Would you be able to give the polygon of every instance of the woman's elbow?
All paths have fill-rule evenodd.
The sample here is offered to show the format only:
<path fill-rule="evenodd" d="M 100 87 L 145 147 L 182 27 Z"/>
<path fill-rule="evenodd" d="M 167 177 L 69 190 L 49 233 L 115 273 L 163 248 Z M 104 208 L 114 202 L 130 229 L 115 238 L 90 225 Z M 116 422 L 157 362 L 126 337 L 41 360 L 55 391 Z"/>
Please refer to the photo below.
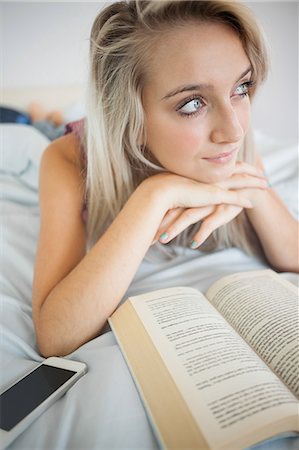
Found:
<path fill-rule="evenodd" d="M 299 274 L 299 259 L 298 255 L 292 258 L 286 256 L 285 258 L 281 258 L 277 261 L 273 261 L 271 265 L 272 265 L 273 269 L 278 272 L 290 272 Z"/>
<path fill-rule="evenodd" d="M 57 328 L 53 322 L 49 320 L 39 312 L 39 314 L 34 314 L 34 324 L 36 340 L 37 347 L 40 355 L 46 358 L 54 356 L 60 357 L 65 356 L 73 350 L 67 348 L 65 339 L 58 336 L 57 332 Z"/>
<path fill-rule="evenodd" d="M 54 336 L 53 336 L 49 333 L 42 332 L 38 332 L 36 329 L 36 341 L 38 350 L 41 356 L 45 358 L 52 357 L 52 356 L 61 357 L 66 356 L 66 355 L 71 352 L 69 351 L 64 347 L 62 342 L 57 342 L 57 341 Z"/>

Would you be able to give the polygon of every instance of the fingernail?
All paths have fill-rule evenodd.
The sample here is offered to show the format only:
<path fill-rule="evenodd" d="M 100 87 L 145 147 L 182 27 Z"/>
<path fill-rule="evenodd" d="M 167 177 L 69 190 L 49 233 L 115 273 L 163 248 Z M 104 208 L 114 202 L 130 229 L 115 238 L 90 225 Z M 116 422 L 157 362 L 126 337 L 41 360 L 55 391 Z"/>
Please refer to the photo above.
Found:
<path fill-rule="evenodd" d="M 168 239 L 168 233 L 165 232 L 161 234 L 159 238 L 159 240 L 164 241 Z"/>
<path fill-rule="evenodd" d="M 265 183 L 266 182 L 268 187 L 271 187 L 271 184 L 266 173 L 264 171 L 263 174 L 265 179 Z"/>
<path fill-rule="evenodd" d="M 199 243 L 193 240 L 192 239 L 190 246 L 193 250 L 194 249 L 198 247 Z"/>

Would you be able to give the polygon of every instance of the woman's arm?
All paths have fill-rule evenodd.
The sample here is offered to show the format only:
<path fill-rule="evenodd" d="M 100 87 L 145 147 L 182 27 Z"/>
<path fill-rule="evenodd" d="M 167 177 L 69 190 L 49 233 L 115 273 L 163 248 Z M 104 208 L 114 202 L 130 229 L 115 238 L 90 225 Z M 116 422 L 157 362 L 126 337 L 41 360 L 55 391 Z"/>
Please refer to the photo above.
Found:
<path fill-rule="evenodd" d="M 121 211 L 104 234 L 87 254 L 85 254 L 86 237 L 81 215 L 83 199 L 81 172 L 68 156 L 64 149 L 67 141 L 71 149 L 72 143 L 65 138 L 53 143 L 46 151 L 41 162 L 40 183 L 41 225 L 35 269 L 33 288 L 33 315 L 39 349 L 44 356 L 57 355 L 66 355 L 97 335 L 126 292 L 159 227 L 160 223 L 169 209 L 180 207 L 194 207 L 227 203 L 243 207 L 250 207 L 250 203 L 238 192 L 228 191 L 215 186 L 206 185 L 172 174 L 160 174 L 145 180 L 133 193 Z"/>
<path fill-rule="evenodd" d="M 266 256 L 271 266 L 278 271 L 287 271 L 299 273 L 299 246 L 298 223 L 278 196 L 270 187 L 266 190 L 251 193 L 250 198 L 254 206 L 251 210 L 247 210 L 246 213 L 258 236 Z"/>
<path fill-rule="evenodd" d="M 150 193 L 140 189 L 134 193 L 123 210 L 105 234 L 92 249 L 89 253 L 85 255 L 86 238 L 84 224 L 81 217 L 83 201 L 82 181 L 79 170 L 68 156 L 74 147 L 70 137 L 66 137 L 51 144 L 42 157 L 40 173 L 40 202 L 41 220 L 40 233 L 36 258 L 33 288 L 33 316 L 39 349 L 44 356 L 56 355 L 60 356 L 69 353 L 98 334 L 109 316 L 122 298 L 150 244 L 155 229 L 160 223 L 163 208 Z"/>
<path fill-rule="evenodd" d="M 257 234 L 270 265 L 275 269 L 279 271 L 287 271 L 299 273 L 299 247 L 298 222 L 291 214 L 285 205 L 273 189 L 269 185 L 267 190 L 248 190 L 243 191 L 244 195 L 252 201 L 254 207 L 250 211 L 246 209 L 246 213 Z M 256 167 L 260 170 L 265 173 L 263 163 L 259 155 L 257 155 L 256 163 Z"/>

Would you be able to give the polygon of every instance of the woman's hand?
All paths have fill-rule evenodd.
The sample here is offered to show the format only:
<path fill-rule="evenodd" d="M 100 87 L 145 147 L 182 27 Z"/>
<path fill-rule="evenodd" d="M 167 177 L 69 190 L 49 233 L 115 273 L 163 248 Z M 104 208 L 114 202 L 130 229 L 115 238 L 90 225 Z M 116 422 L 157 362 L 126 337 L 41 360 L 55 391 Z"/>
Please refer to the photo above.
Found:
<path fill-rule="evenodd" d="M 221 182 L 217 183 L 217 185 L 223 188 L 230 189 L 238 189 L 245 198 L 249 199 L 254 207 L 260 195 L 260 189 L 265 189 L 269 187 L 269 183 L 265 176 L 265 172 L 261 169 L 246 163 L 242 162 L 237 162 L 235 169 L 232 175 L 228 179 Z"/>
<path fill-rule="evenodd" d="M 202 221 L 200 229 L 193 238 L 190 244 L 191 248 L 196 248 L 206 240 L 214 230 L 234 219 L 242 210 L 245 206 L 229 204 L 212 204 L 204 206 L 188 208 L 180 207 L 170 209 L 165 215 L 155 236 L 153 243 L 159 240 L 163 243 L 167 243 L 177 236 L 189 226 L 198 222 Z M 248 164 L 239 162 L 237 163 L 233 174 L 227 179 L 211 186 L 216 186 L 228 192 L 239 191 L 244 197 L 253 202 L 259 189 L 263 189 L 267 188 L 267 182 L 262 171 Z"/>

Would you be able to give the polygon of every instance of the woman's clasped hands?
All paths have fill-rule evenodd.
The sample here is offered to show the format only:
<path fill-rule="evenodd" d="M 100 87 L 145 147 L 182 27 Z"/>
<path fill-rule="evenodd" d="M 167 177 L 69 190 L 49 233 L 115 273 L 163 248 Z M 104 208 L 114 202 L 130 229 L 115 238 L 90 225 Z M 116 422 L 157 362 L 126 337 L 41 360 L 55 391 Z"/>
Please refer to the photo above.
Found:
<path fill-rule="evenodd" d="M 188 227 L 201 221 L 201 225 L 198 231 L 193 237 L 190 243 L 191 248 L 198 248 L 216 229 L 232 220 L 245 208 L 254 208 L 261 191 L 267 189 L 269 185 L 267 180 L 263 171 L 249 164 L 242 162 L 237 162 L 232 175 L 225 180 L 213 184 L 204 183 L 189 179 L 175 174 L 167 173 L 157 175 L 148 179 L 156 182 L 160 181 L 162 190 L 172 201 L 166 212 L 153 240 L 153 244 L 158 241 L 164 244 L 168 243 L 180 234 Z"/>

